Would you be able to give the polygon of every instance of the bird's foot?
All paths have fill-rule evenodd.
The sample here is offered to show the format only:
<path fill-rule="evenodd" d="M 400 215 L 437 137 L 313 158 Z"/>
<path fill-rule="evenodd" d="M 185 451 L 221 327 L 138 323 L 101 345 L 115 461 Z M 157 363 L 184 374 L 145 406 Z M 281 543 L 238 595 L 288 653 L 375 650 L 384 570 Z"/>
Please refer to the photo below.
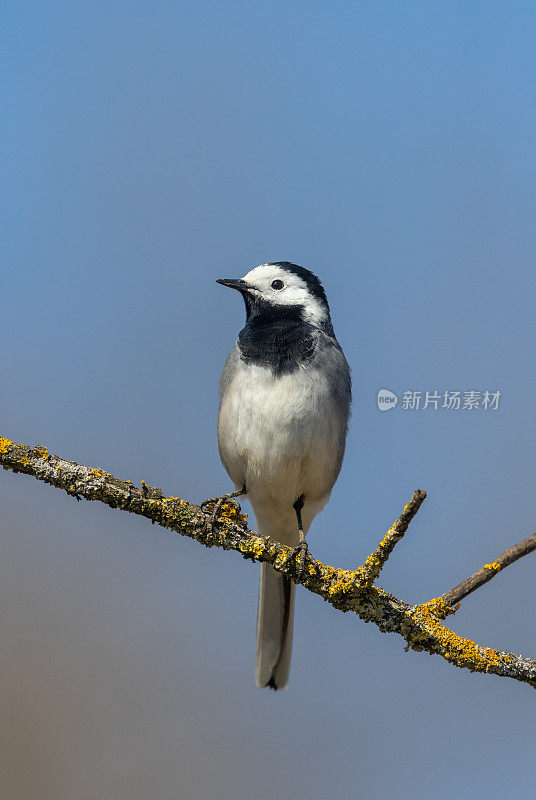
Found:
<path fill-rule="evenodd" d="M 221 511 L 224 504 L 231 507 L 230 516 L 232 516 L 232 521 L 238 521 L 241 514 L 241 506 L 235 498 L 245 493 L 242 490 L 231 493 L 225 494 L 219 497 L 211 498 L 204 501 L 200 504 L 201 509 L 205 510 L 205 507 L 213 506 L 211 517 L 211 525 L 213 528 L 216 524 Z"/>
<path fill-rule="evenodd" d="M 298 573 L 297 576 L 300 580 L 303 577 L 306 557 L 309 556 L 309 560 L 317 571 L 317 565 L 315 560 L 309 555 L 309 549 L 305 537 L 291 550 L 291 558 L 299 557 Z"/>

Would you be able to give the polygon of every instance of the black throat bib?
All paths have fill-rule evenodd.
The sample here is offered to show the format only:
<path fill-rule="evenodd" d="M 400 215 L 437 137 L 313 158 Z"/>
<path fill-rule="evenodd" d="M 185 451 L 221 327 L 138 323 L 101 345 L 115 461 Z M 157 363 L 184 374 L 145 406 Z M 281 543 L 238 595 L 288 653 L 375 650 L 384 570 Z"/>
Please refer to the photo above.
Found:
<path fill-rule="evenodd" d="M 300 365 L 312 357 L 316 344 L 315 327 L 303 320 L 302 306 L 275 306 L 265 302 L 245 297 L 247 316 L 246 324 L 238 336 L 238 344 L 242 358 L 246 363 L 269 367 L 276 375 L 289 374 L 299 369 Z"/>

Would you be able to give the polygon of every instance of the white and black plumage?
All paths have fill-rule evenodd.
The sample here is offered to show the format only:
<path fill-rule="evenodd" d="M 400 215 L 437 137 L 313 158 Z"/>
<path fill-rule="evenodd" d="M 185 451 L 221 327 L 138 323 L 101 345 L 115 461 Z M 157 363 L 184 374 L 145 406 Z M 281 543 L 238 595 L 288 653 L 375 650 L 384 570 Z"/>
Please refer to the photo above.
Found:
<path fill-rule="evenodd" d="M 238 492 L 246 494 L 252 505 L 260 533 L 290 546 L 304 545 L 307 532 L 315 515 L 327 502 L 342 465 L 351 401 L 350 371 L 342 350 L 335 337 L 325 292 L 318 278 L 309 270 L 287 262 L 276 262 L 255 267 L 240 280 L 222 279 L 217 282 L 238 290 L 244 298 L 248 319 L 229 355 L 221 376 L 218 424 L 218 442 L 221 459 Z M 259 592 L 255 677 L 258 686 L 278 689 L 286 686 L 290 667 L 295 584 L 262 563 Z"/>

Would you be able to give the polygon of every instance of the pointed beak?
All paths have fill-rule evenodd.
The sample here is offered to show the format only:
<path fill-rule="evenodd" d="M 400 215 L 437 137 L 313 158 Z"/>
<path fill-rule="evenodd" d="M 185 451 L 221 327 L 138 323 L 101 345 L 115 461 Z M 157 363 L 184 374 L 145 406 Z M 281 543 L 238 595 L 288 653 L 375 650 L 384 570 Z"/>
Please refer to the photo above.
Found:
<path fill-rule="evenodd" d="M 245 292 L 253 288 L 242 279 L 219 279 L 215 281 L 220 284 L 237 290 L 241 292 Z"/>

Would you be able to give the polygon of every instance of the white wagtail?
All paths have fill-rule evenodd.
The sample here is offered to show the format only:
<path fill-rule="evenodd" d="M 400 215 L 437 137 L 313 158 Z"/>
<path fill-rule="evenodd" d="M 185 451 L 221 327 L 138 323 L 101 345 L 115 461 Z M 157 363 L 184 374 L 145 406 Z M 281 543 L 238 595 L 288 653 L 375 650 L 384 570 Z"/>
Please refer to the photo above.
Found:
<path fill-rule="evenodd" d="M 246 323 L 228 357 L 221 376 L 218 439 L 221 460 L 236 488 L 234 496 L 247 495 L 255 514 L 259 533 L 302 551 L 302 564 L 307 548 L 305 537 L 314 517 L 327 502 L 342 465 L 351 401 L 351 383 L 349 366 L 335 337 L 325 292 L 318 278 L 309 270 L 288 262 L 275 262 L 255 267 L 241 279 L 221 279 L 217 282 L 238 290 L 245 300 Z M 257 686 L 278 689 L 286 687 L 290 667 L 295 585 L 264 562 L 261 566 L 257 626 L 255 677 Z"/>

